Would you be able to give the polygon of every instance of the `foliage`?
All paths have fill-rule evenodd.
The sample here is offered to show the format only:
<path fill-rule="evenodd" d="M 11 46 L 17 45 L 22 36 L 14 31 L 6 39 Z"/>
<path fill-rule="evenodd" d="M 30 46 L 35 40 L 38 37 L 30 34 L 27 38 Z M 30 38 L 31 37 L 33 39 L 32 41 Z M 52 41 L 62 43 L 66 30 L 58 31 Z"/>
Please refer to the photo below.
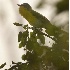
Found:
<path fill-rule="evenodd" d="M 67 33 L 63 31 L 63 33 L 59 31 L 59 35 L 58 35 L 56 40 L 52 47 L 44 46 L 45 42 L 45 38 L 44 36 L 49 36 L 50 38 L 52 39 L 50 36 L 51 35 L 47 35 L 47 32 L 46 34 L 42 32 L 42 28 L 30 27 L 27 25 L 22 26 L 25 31 L 23 32 L 19 32 L 18 37 L 18 42 L 20 42 L 19 47 L 20 48 L 24 47 L 24 49 L 26 52 L 27 53 L 22 55 L 22 60 L 27 61 L 26 63 L 18 62 L 19 63 L 12 62 L 12 64 L 15 64 L 10 68 L 7 70 L 52 70 L 50 69 L 55 70 L 68 70 L 68 35 Z M 33 31 L 34 32 L 29 32 L 29 29 L 32 29 Z M 40 41 L 40 43 L 38 42 L 37 41 L 38 38 Z"/>
<path fill-rule="evenodd" d="M 21 26 L 23 25 L 15 22 L 14 25 L 24 27 L 22 28 L 26 30 L 23 32 L 19 32 L 18 37 L 18 42 L 20 42 L 19 44 L 19 48 L 24 48 L 24 52 L 25 50 L 26 52 L 27 53 L 22 55 L 22 60 L 24 60 L 25 61 L 26 59 L 26 63 L 18 62 L 16 63 L 12 61 L 13 66 L 12 66 L 8 69 L 4 69 L 7 70 L 69 70 L 69 55 L 68 51 L 69 47 L 67 46 L 69 46 L 68 39 L 68 33 L 55 26 L 51 24 L 49 20 L 48 20 L 44 17 L 38 13 L 36 15 L 35 13 L 37 12 L 32 13 L 32 12 L 25 9 L 23 10 L 28 13 L 29 13 L 28 19 L 26 16 L 26 21 L 27 19 L 30 25 L 32 23 L 33 24 L 32 27 L 30 27 L 27 25 Z M 48 37 L 54 41 L 56 42 L 52 45 L 52 47 L 44 46 L 45 42 L 46 44 L 46 38 L 44 37 Z M 43 25 L 39 26 L 41 25 L 36 25 L 40 23 Z M 33 32 L 29 32 L 30 28 L 32 31 Z M 25 14 L 22 15 L 24 17 L 28 14 L 23 15 Z M 43 27 L 45 30 L 45 32 L 43 32 Z M 21 10 L 22 12 L 23 7 Z M 1 69 L 3 67 L 2 65 Z M 21 14 L 21 12 L 19 13 Z M 36 24 L 34 23 L 38 23 Z M 52 36 L 54 37 L 51 37 Z"/>
<path fill-rule="evenodd" d="M 6 62 L 0 66 L 0 69 L 2 69 L 6 64 Z"/>

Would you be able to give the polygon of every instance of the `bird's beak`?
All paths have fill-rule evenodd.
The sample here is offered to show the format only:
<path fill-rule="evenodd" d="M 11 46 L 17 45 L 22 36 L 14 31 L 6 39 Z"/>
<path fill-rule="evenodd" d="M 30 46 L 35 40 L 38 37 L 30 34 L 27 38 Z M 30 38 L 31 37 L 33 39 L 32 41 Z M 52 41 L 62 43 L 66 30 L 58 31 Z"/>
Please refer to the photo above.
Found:
<path fill-rule="evenodd" d="M 16 4 L 19 6 L 22 6 L 18 4 Z"/>

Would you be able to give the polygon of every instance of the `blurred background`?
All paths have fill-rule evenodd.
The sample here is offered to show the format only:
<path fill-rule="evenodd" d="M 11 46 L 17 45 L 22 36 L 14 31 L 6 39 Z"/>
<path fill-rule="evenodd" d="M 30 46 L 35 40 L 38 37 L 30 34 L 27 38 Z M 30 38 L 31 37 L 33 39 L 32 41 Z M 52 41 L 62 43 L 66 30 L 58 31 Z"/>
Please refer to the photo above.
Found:
<path fill-rule="evenodd" d="M 11 64 L 11 61 L 18 62 L 22 61 L 23 62 L 21 59 L 22 54 L 24 53 L 22 47 L 20 50 L 18 46 L 19 45 L 18 42 L 18 34 L 21 30 L 22 31 L 24 30 L 20 27 L 18 27 L 13 24 L 14 22 L 18 22 L 22 24 L 27 24 L 28 22 L 21 16 L 20 15 L 18 9 L 19 11 L 19 6 L 18 8 L 17 4 L 28 3 L 31 5 L 34 10 L 42 14 L 43 15 L 54 25 L 61 28 L 63 30 L 67 32 L 69 32 L 69 0 L 6 0 L 8 1 L 4 0 L 0 0 L 0 65 L 4 63 L 5 62 L 8 64 L 3 68 L 9 68 Z M 49 47 L 51 47 L 53 42 L 51 41 L 49 44 L 49 40 L 51 39 L 47 38 L 48 40 L 47 39 Z"/>

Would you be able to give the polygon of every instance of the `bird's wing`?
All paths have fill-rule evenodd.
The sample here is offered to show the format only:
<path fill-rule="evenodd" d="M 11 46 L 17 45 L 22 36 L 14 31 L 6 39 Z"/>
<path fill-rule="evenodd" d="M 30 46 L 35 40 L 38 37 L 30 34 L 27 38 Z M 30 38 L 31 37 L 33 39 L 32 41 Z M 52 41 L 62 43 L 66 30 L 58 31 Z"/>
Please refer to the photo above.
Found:
<path fill-rule="evenodd" d="M 33 10 L 31 11 L 33 15 L 34 17 L 35 15 L 35 19 L 36 18 L 41 21 L 41 22 L 47 24 L 45 23 L 50 23 L 50 22 L 46 17 L 39 13 Z"/>

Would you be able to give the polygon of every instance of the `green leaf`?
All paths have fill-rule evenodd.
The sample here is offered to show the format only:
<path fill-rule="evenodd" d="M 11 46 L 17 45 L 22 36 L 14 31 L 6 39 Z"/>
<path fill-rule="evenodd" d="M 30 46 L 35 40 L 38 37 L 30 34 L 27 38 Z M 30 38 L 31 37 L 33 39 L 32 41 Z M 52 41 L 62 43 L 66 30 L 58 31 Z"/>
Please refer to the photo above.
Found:
<path fill-rule="evenodd" d="M 33 43 L 37 42 L 37 39 L 35 31 L 31 32 L 30 33 L 30 37 Z"/>
<path fill-rule="evenodd" d="M 30 52 L 33 48 L 33 41 L 29 40 L 27 42 L 26 49 L 30 50 Z"/>
<path fill-rule="evenodd" d="M 24 55 L 26 54 L 22 55 L 22 60 L 24 60 L 25 62 L 26 58 L 26 55 Z"/>
<path fill-rule="evenodd" d="M 0 69 L 2 69 L 6 64 L 6 62 L 0 66 Z"/>
<path fill-rule="evenodd" d="M 22 38 L 27 38 L 29 33 L 27 30 L 25 31 L 24 31 L 22 36 L 24 37 Z"/>
<path fill-rule="evenodd" d="M 19 48 L 21 48 L 25 46 L 27 41 L 26 40 L 26 39 L 22 37 L 21 39 L 21 43 L 19 44 Z"/>
<path fill-rule="evenodd" d="M 14 24 L 14 25 L 18 26 L 22 26 L 23 25 L 16 22 L 12 24 Z"/>
<path fill-rule="evenodd" d="M 20 45 L 19 43 L 19 48 L 24 47 L 26 44 L 28 35 L 28 31 L 24 31 L 22 34 L 20 31 L 19 35 L 19 39 L 18 37 L 19 41 L 21 41 Z"/>
<path fill-rule="evenodd" d="M 12 64 L 16 64 L 16 63 L 12 61 Z"/>
<path fill-rule="evenodd" d="M 18 42 L 20 42 L 22 37 L 22 32 L 19 32 L 18 37 Z"/>
<path fill-rule="evenodd" d="M 45 37 L 43 35 L 39 35 L 39 33 L 37 36 L 39 40 L 40 38 L 41 43 L 44 44 L 45 44 Z"/>
<path fill-rule="evenodd" d="M 19 45 L 19 48 L 22 48 L 23 46 L 21 42 Z"/>
<path fill-rule="evenodd" d="M 24 28 L 25 30 L 28 26 L 29 25 L 24 25 L 23 29 Z"/>

